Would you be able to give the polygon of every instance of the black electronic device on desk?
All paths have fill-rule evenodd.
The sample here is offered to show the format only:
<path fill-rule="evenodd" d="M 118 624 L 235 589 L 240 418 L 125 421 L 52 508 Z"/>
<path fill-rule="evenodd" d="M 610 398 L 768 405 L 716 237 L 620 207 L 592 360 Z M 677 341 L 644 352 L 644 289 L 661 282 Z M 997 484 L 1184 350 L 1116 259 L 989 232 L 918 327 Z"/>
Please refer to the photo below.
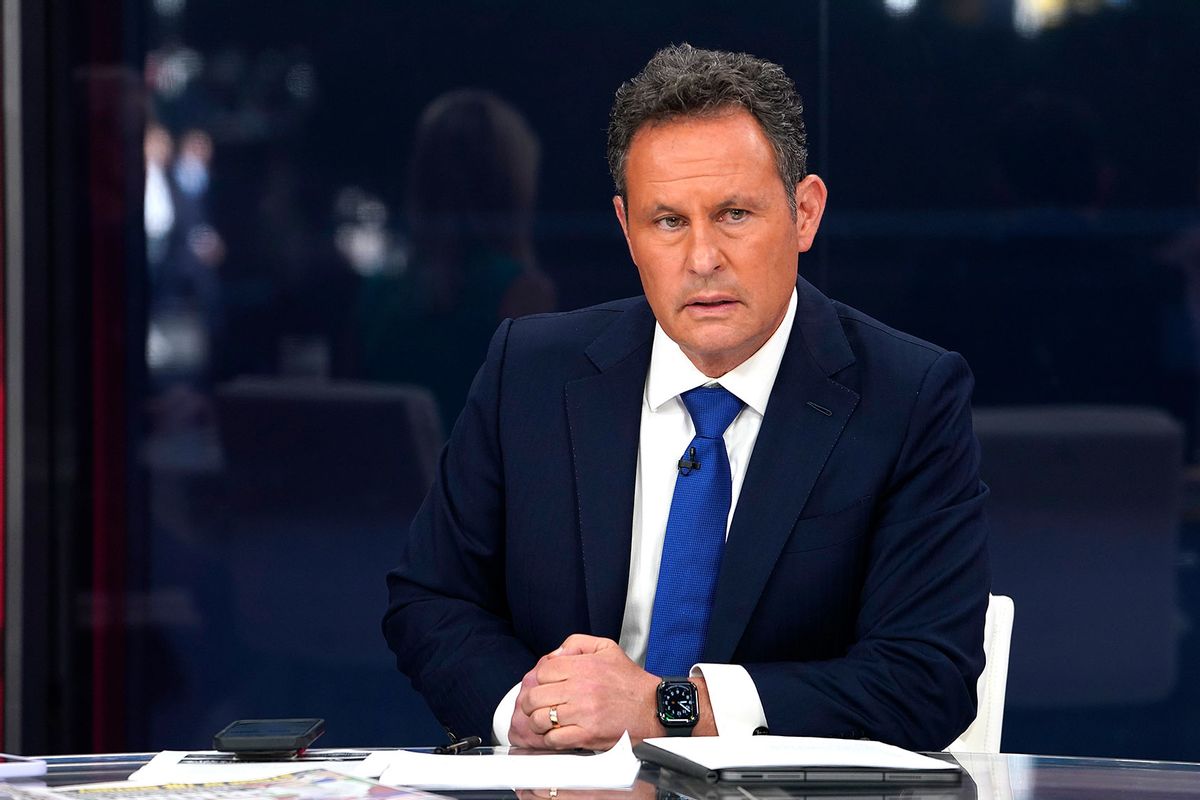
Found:
<path fill-rule="evenodd" d="M 285 719 L 237 720 L 214 735 L 213 745 L 215 750 L 234 753 L 237 758 L 245 760 L 277 760 L 293 758 L 306 749 L 326 731 L 324 719 L 310 718 Z"/>

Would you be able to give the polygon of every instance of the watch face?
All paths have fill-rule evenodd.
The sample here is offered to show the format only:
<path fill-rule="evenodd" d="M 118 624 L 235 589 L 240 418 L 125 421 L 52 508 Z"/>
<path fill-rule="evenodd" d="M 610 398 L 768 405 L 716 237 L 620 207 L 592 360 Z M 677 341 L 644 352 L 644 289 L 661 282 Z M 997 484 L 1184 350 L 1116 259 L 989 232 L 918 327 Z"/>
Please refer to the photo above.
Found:
<path fill-rule="evenodd" d="M 660 720 L 666 725 L 694 725 L 698 721 L 697 698 L 697 692 L 695 686 L 689 682 L 668 683 L 660 689 L 658 707 Z"/>

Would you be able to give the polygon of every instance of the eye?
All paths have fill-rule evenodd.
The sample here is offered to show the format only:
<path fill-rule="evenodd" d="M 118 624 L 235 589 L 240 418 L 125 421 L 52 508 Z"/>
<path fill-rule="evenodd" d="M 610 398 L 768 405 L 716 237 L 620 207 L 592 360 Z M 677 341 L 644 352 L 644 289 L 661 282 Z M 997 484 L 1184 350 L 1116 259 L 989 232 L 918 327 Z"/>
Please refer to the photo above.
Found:
<path fill-rule="evenodd" d="M 743 209 L 729 209 L 724 212 L 724 216 L 728 221 L 737 222 L 743 221 L 745 219 L 749 216 L 749 212 Z"/>
<path fill-rule="evenodd" d="M 656 226 L 668 230 L 675 230 L 680 228 L 683 226 L 684 222 L 680 216 L 668 216 L 662 217 L 655 221 Z"/>

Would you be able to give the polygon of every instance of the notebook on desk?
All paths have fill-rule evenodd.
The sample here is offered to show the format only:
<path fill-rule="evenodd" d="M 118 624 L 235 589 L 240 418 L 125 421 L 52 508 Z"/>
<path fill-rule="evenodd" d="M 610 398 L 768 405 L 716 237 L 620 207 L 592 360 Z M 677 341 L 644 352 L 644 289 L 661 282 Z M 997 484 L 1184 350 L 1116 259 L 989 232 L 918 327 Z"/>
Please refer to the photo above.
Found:
<path fill-rule="evenodd" d="M 804 737 L 749 736 L 743 737 L 651 738 L 633 748 L 638 759 L 713 783 L 721 782 L 743 784 L 768 783 L 802 783 L 815 789 L 819 786 L 836 788 L 895 786 L 953 786 L 962 782 L 962 770 L 957 764 L 918 754 L 878 742 Z"/>

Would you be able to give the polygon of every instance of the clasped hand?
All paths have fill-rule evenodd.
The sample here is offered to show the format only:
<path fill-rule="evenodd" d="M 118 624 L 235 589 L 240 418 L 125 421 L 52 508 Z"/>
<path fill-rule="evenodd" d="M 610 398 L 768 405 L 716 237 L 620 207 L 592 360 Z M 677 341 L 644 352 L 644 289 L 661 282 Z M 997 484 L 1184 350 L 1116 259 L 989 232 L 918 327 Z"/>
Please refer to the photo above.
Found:
<path fill-rule="evenodd" d="M 510 727 L 509 738 L 512 745 L 544 749 L 609 749 L 627 729 L 634 741 L 664 734 L 655 712 L 655 696 L 659 678 L 647 672 L 630 659 L 613 640 L 575 633 L 566 639 L 558 649 L 542 657 L 522 680 Z M 550 709 L 555 709 L 557 725 L 552 722 Z"/>

